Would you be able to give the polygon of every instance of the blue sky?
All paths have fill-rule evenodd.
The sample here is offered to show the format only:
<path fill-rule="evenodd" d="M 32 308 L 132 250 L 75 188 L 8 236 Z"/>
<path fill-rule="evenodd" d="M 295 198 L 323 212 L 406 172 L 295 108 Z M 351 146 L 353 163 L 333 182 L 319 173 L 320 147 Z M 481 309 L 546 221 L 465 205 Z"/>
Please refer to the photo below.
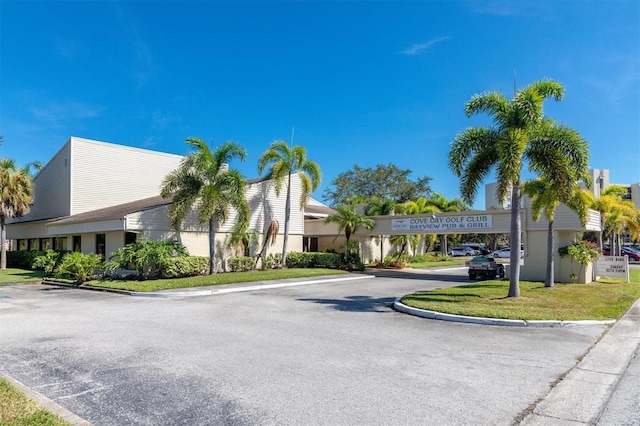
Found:
<path fill-rule="evenodd" d="M 249 178 L 257 177 L 257 160 L 273 139 L 290 140 L 295 125 L 294 144 L 306 146 L 309 158 L 319 162 L 323 172 L 323 186 L 313 194 L 318 200 L 333 178 L 357 164 L 362 168 L 391 163 L 418 176 L 432 177 L 432 189 L 450 198 L 459 197 L 459 182 L 447 166 L 448 149 L 455 135 L 469 126 L 488 123 L 486 116 L 466 117 L 462 108 L 473 94 L 495 89 L 511 97 L 515 76 L 519 88 L 541 78 L 552 78 L 566 87 L 565 100 L 545 103 L 545 114 L 577 130 L 590 143 L 591 167 L 610 169 L 612 183 L 640 183 L 640 1 L 580 1 L 330 1 L 231 2 L 215 1 L 1 1 L 0 9 L 0 134 L 5 135 L 0 154 L 15 159 L 20 166 L 35 160 L 47 162 L 71 135 L 176 154 L 187 154 L 186 136 L 199 136 L 214 146 L 226 140 L 236 140 L 248 150 L 247 162 L 231 164 Z M 484 191 L 477 196 L 474 208 L 484 208 Z"/>

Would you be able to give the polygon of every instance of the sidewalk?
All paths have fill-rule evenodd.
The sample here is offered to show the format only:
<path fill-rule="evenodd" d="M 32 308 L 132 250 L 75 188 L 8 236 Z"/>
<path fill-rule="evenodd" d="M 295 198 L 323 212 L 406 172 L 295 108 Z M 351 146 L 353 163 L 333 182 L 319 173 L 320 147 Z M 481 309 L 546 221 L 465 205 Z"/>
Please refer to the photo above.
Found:
<path fill-rule="evenodd" d="M 640 299 L 631 308 L 564 378 L 559 381 L 544 398 L 520 424 L 525 426 L 614 424 L 640 425 L 640 385 L 626 386 L 624 391 L 618 391 L 618 386 L 627 373 L 632 362 L 637 366 L 637 361 L 634 357 L 640 356 Z M 624 411 L 606 412 L 607 406 L 618 407 L 625 407 Z M 636 379 L 626 383 L 637 383 Z"/>

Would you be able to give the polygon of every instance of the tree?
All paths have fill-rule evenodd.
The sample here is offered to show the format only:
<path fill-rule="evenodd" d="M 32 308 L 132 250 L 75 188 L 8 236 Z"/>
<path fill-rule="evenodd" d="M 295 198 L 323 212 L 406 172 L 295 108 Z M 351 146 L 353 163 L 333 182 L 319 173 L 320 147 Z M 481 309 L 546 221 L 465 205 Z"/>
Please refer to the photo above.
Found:
<path fill-rule="evenodd" d="M 461 200 L 457 198 L 449 200 L 444 196 L 436 192 L 434 192 L 426 201 L 426 205 L 436 209 L 435 213 L 440 212 L 458 212 L 463 211 L 467 209 L 467 205 Z M 447 235 L 443 233 L 441 240 L 441 251 L 444 256 L 447 252 Z"/>
<path fill-rule="evenodd" d="M 510 259 L 510 281 L 508 297 L 520 297 L 520 264 L 519 260 L 521 241 L 520 197 L 521 174 L 524 163 L 528 161 L 531 168 L 538 172 L 543 172 L 553 177 L 553 161 L 545 157 L 546 152 L 552 148 L 562 155 L 570 157 L 577 163 L 582 151 L 575 143 L 575 131 L 549 120 L 545 120 L 542 107 L 545 100 L 550 97 L 559 102 L 564 96 L 564 87 L 553 80 L 542 80 L 533 83 L 517 91 L 512 100 L 508 100 L 503 94 L 493 91 L 475 95 L 465 104 L 465 112 L 468 117 L 481 113 L 486 113 L 493 119 L 493 126 L 479 126 L 468 128 L 455 137 L 449 155 L 449 166 L 460 179 L 460 188 L 463 200 L 471 205 L 481 181 L 495 168 L 497 183 L 497 196 L 500 201 L 505 200 L 510 188 L 511 192 L 511 215 L 510 240 L 512 249 Z"/>
<path fill-rule="evenodd" d="M 365 208 L 365 215 L 370 216 L 383 216 L 390 215 L 394 213 L 396 207 L 396 203 L 392 200 L 388 199 L 382 199 L 375 197 L 369 200 Z M 381 249 L 380 263 L 384 262 L 384 235 L 379 235 L 380 243 L 380 251 Z"/>
<path fill-rule="evenodd" d="M 374 228 L 375 223 L 372 219 L 361 213 L 356 212 L 354 206 L 346 205 L 342 204 L 336 208 L 337 212 L 334 214 L 330 215 L 325 218 L 325 223 L 337 223 L 340 232 L 344 231 L 347 245 L 349 245 L 350 238 L 355 233 L 358 226 L 361 226 L 369 230 Z"/>
<path fill-rule="evenodd" d="M 33 199 L 33 185 L 31 177 L 25 171 L 18 168 L 13 160 L 5 157 L 0 160 L 0 221 L 1 233 L 0 242 L 1 246 L 0 265 L 0 269 L 6 269 L 7 264 L 6 251 L 6 221 L 11 218 L 20 217 L 28 213 Z"/>
<path fill-rule="evenodd" d="M 284 183 L 286 187 L 285 217 L 283 245 L 281 266 L 285 267 L 290 222 L 291 200 L 291 184 L 292 174 L 299 174 L 302 192 L 299 205 L 301 209 L 307 204 L 310 194 L 320 186 L 321 180 L 321 173 L 319 165 L 306 157 L 306 148 L 298 145 L 291 148 L 288 144 L 280 139 L 272 142 L 268 150 L 263 153 L 258 162 L 258 169 L 260 176 L 268 165 L 270 167 L 264 179 L 274 179 L 276 195 L 280 195 Z"/>
<path fill-rule="evenodd" d="M 543 212 L 548 221 L 547 240 L 547 257 L 545 279 L 545 287 L 550 288 L 554 286 L 555 250 L 555 232 L 554 225 L 555 211 L 557 207 L 561 202 L 566 204 L 570 208 L 576 212 L 583 226 L 587 221 L 589 205 L 589 191 L 580 188 L 577 181 L 574 184 L 573 190 L 564 195 L 555 184 L 548 179 L 543 177 L 522 183 L 522 192 L 528 195 L 532 199 L 532 203 L 531 207 L 533 220 L 538 221 L 542 212 Z"/>
<path fill-rule="evenodd" d="M 386 165 L 379 164 L 374 168 L 363 168 L 355 164 L 351 170 L 339 174 L 324 192 L 323 199 L 332 206 L 336 206 L 346 203 L 349 198 L 354 195 L 361 196 L 365 203 L 369 198 L 390 199 L 397 203 L 403 203 L 417 198 L 421 196 L 427 196 L 431 193 L 430 185 L 431 177 L 421 177 L 414 181 L 409 178 L 412 172 L 408 169 L 403 170 L 390 163 Z"/>
<path fill-rule="evenodd" d="M 602 190 L 597 198 L 593 197 L 590 202 L 590 207 L 596 209 L 600 214 L 600 231 L 598 234 L 598 244 L 601 251 L 604 249 L 604 236 L 608 230 L 611 237 L 611 245 L 613 246 L 615 233 L 614 230 L 616 222 L 619 226 L 628 219 L 631 224 L 631 228 L 634 228 L 633 218 L 631 212 L 634 207 L 633 205 L 625 205 L 622 198 L 627 192 L 623 186 L 617 185 L 609 185 L 606 189 Z M 615 254 L 614 247 L 611 247 L 611 255 Z"/>
<path fill-rule="evenodd" d="M 172 226 L 178 231 L 189 210 L 196 209 L 199 224 L 208 224 L 209 238 L 209 274 L 216 274 L 215 259 L 216 252 L 215 239 L 217 229 L 228 220 L 232 207 L 236 212 L 236 223 L 233 231 L 241 234 L 247 230 L 250 216 L 250 209 L 245 197 L 247 185 L 245 178 L 236 170 L 228 169 L 228 163 L 236 157 L 242 161 L 246 160 L 246 151 L 236 142 L 225 142 L 212 152 L 208 146 L 201 138 L 191 137 L 184 141 L 194 149 L 182 161 L 180 167 L 165 177 L 161 191 L 162 198 L 174 197 L 169 210 L 169 218 Z"/>

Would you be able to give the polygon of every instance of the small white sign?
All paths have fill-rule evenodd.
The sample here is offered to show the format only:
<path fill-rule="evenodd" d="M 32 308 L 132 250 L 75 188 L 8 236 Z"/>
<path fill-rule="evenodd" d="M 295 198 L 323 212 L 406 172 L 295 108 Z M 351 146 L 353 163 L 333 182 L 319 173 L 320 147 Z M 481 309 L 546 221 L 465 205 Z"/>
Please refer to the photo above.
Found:
<path fill-rule="evenodd" d="M 478 230 L 484 230 L 492 228 L 492 215 L 483 215 L 447 216 L 439 216 L 435 215 L 428 217 L 422 217 L 412 218 L 406 217 L 402 219 L 392 219 L 390 228 L 394 231 L 414 231 L 419 232 L 438 231 L 443 232 L 461 230 L 471 231 Z"/>
<path fill-rule="evenodd" d="M 626 282 L 630 282 L 629 271 L 628 256 L 600 256 L 596 262 L 596 275 L 600 276 L 615 277 L 625 277 Z"/>

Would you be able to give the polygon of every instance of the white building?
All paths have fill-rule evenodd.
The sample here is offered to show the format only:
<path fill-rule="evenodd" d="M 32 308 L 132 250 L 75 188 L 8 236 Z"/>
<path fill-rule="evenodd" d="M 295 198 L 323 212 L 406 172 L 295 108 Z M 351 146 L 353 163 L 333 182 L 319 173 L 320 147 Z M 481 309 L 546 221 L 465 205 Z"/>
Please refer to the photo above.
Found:
<path fill-rule="evenodd" d="M 171 228 L 167 214 L 170 202 L 159 195 L 163 179 L 170 172 L 178 168 L 182 160 L 181 156 L 74 137 L 71 137 L 45 166 L 34 179 L 34 201 L 29 214 L 9 221 L 7 228 L 7 238 L 12 240 L 12 250 L 39 250 L 51 248 L 101 254 L 107 257 L 119 248 L 141 237 L 154 240 L 176 239 L 187 248 L 190 254 L 208 256 L 208 227 L 198 223 L 195 214 L 188 215 L 179 232 Z M 247 197 L 251 210 L 250 228 L 257 230 L 261 238 L 272 219 L 280 222 L 280 234 L 284 231 L 285 190 L 277 197 L 271 181 L 255 179 L 248 181 Z M 298 208 L 301 191 L 297 174 L 292 184 L 292 205 L 288 251 L 303 251 L 303 240 L 305 211 Z M 221 264 L 232 252 L 227 246 L 226 241 L 235 222 L 235 211 L 217 232 L 216 241 Z M 307 209 L 310 222 L 330 214 L 332 210 L 316 201 L 312 201 Z M 281 235 L 268 250 L 271 254 L 281 252 L 283 240 Z"/>

